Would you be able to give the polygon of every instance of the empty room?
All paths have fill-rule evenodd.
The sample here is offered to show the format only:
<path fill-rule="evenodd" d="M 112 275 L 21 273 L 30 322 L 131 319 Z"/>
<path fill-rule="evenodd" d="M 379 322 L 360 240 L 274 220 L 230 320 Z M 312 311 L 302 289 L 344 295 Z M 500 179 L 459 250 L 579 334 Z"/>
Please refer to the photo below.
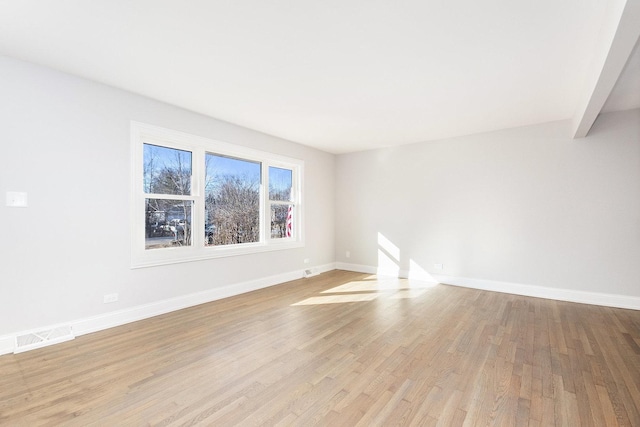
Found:
<path fill-rule="evenodd" d="M 0 266 L 0 426 L 419 426 L 640 426 L 640 0 L 492 1 L 344 1 L 0 0 Z"/>

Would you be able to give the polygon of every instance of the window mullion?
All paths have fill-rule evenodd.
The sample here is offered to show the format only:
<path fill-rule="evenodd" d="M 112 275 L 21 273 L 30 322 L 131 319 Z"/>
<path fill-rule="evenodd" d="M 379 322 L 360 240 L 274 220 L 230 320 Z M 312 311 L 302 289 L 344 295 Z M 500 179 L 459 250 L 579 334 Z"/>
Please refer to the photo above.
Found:
<path fill-rule="evenodd" d="M 204 246 L 205 215 L 204 192 L 205 168 L 205 154 L 203 148 L 193 148 L 192 180 L 191 186 L 194 205 L 192 212 L 192 236 L 193 248 L 200 251 Z"/>
<path fill-rule="evenodd" d="M 269 164 L 263 161 L 261 164 L 261 177 L 262 181 L 260 199 L 261 220 L 260 229 L 260 243 L 267 244 L 270 238 L 270 225 L 271 221 L 270 216 L 269 193 L 269 175 L 268 177 Z"/>

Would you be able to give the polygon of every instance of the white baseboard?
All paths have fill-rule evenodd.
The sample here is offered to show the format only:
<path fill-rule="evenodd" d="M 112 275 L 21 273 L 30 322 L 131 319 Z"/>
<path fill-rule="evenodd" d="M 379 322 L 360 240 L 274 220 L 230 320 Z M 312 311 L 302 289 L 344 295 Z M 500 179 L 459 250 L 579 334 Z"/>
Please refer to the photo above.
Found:
<path fill-rule="evenodd" d="M 433 274 L 412 275 L 410 271 L 400 270 L 396 272 L 378 271 L 377 267 L 337 262 L 335 268 L 349 271 L 414 279 L 430 282 L 434 280 L 443 284 L 526 296 L 572 302 L 628 309 L 640 310 L 640 297 L 574 290 L 553 288 L 539 286 L 489 280 L 459 277 Z"/>
<path fill-rule="evenodd" d="M 286 282 L 303 278 L 303 270 L 300 270 L 271 276 L 186 295 L 129 308 L 68 322 L 71 326 L 75 337 L 136 321 L 201 304 L 276 285 Z M 0 355 L 14 352 L 16 336 L 22 335 L 30 331 L 21 331 L 16 333 L 0 336 Z M 312 267 L 314 272 L 323 273 L 335 269 L 335 263 Z M 46 325 L 38 329 L 47 329 Z"/>
<path fill-rule="evenodd" d="M 553 288 L 531 285 L 488 280 L 457 277 L 441 275 L 432 275 L 441 283 L 451 285 L 526 296 L 572 302 L 628 309 L 640 310 L 640 297 L 594 292 L 576 290 Z"/>
<path fill-rule="evenodd" d="M 15 344 L 15 335 L 8 335 L 0 336 L 0 355 L 6 354 L 14 352 Z"/>
<path fill-rule="evenodd" d="M 425 272 L 419 272 L 397 269 L 379 268 L 365 265 L 336 262 L 336 269 L 371 274 L 380 276 L 406 278 L 429 283 L 437 283 L 438 281 L 435 277 Z"/>
<path fill-rule="evenodd" d="M 372 266 L 344 263 L 340 262 L 336 262 L 335 265 L 336 269 L 350 271 L 376 275 L 379 274 L 377 268 Z"/>

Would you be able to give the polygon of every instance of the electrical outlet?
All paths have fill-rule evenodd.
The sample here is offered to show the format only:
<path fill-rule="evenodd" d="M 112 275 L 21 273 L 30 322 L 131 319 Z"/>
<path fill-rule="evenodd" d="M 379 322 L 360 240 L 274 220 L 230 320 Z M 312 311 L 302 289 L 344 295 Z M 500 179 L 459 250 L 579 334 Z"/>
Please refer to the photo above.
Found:
<path fill-rule="evenodd" d="M 345 253 L 346 258 L 350 258 L 350 251 L 346 251 L 346 255 Z"/>
<path fill-rule="evenodd" d="M 310 263 L 310 259 L 309 258 L 305 258 L 304 260 L 304 264 L 308 264 Z"/>
<path fill-rule="evenodd" d="M 6 192 L 6 205 L 10 207 L 27 207 L 28 203 L 27 192 Z"/>
<path fill-rule="evenodd" d="M 104 304 L 111 303 L 118 301 L 118 293 L 112 293 L 114 294 L 110 294 L 104 295 L 103 300 Z"/>
<path fill-rule="evenodd" d="M 436 263 L 435 265 L 434 263 L 434 268 L 438 270 L 442 270 L 443 268 L 443 264 Z"/>

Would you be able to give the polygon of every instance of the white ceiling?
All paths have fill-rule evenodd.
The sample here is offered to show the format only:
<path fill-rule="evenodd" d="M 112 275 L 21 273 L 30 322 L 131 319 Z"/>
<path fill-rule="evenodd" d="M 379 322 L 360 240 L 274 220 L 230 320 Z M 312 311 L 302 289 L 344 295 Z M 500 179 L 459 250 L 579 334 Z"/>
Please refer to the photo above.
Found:
<path fill-rule="evenodd" d="M 438 139 L 557 120 L 573 118 L 593 69 L 601 32 L 612 5 L 620 4 L 620 0 L 457 0 L 385 0 L 189 0 L 0 0 L 0 54 L 41 64 L 260 131 L 336 153 Z M 610 111 L 640 107 L 640 54 L 637 47 L 605 107 Z"/>

